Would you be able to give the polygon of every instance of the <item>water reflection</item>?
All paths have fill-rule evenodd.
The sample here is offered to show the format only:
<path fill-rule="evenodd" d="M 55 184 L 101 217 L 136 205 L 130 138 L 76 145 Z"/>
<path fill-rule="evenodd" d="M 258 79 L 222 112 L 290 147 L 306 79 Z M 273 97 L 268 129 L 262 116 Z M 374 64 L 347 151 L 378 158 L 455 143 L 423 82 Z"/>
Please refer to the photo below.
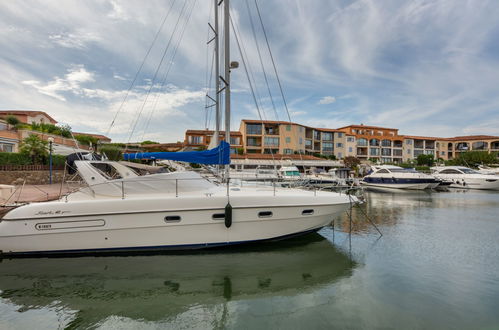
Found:
<path fill-rule="evenodd" d="M 229 301 L 276 296 L 292 296 L 310 291 L 351 275 L 356 264 L 329 242 L 316 233 L 295 239 L 274 244 L 226 251 L 185 255 L 160 255 L 154 256 L 42 259 L 23 259 L 3 260 L 0 267 L 0 296 L 5 302 L 14 303 L 20 312 L 51 307 L 75 311 L 69 325 L 84 328 L 94 325 L 111 316 L 116 316 L 139 320 L 153 321 L 168 318 L 184 312 L 193 306 L 222 304 Z"/>

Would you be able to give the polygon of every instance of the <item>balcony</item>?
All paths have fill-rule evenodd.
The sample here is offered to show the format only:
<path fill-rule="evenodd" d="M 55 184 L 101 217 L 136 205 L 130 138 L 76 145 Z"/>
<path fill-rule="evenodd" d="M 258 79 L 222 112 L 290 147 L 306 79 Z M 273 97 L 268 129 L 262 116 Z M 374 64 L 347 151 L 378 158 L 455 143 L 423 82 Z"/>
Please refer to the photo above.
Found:
<path fill-rule="evenodd" d="M 414 148 L 420 149 L 424 149 L 424 140 L 414 140 Z"/>
<path fill-rule="evenodd" d="M 277 125 L 265 125 L 265 134 L 268 135 L 279 135 L 279 126 Z"/>
<path fill-rule="evenodd" d="M 246 127 L 246 134 L 253 135 L 261 135 L 262 133 L 262 125 L 260 124 L 247 124 Z"/>

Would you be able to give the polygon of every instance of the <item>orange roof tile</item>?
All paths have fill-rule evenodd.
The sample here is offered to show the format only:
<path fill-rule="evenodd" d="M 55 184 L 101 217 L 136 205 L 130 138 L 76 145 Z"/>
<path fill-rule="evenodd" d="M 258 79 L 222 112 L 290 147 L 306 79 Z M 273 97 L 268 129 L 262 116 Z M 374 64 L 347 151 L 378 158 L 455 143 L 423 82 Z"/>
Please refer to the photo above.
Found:
<path fill-rule="evenodd" d="M 58 122 L 45 112 L 44 111 L 24 110 L 0 110 L 0 115 L 22 115 L 33 116 L 39 114 L 41 114 L 47 117 L 51 122 L 56 123 Z"/>

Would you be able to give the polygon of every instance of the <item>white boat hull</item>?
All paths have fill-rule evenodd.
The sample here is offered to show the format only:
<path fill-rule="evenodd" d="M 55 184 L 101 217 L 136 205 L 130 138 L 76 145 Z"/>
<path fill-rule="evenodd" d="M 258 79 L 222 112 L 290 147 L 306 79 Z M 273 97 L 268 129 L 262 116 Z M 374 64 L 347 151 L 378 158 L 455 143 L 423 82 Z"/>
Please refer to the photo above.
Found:
<path fill-rule="evenodd" d="M 427 189 L 430 184 L 428 183 L 416 183 L 398 184 L 394 183 L 388 184 L 368 183 L 363 181 L 359 182 L 364 186 L 370 188 L 398 189 L 417 190 L 422 190 Z"/>
<path fill-rule="evenodd" d="M 350 206 L 348 196 L 330 195 L 321 191 L 323 197 L 315 196 L 313 202 L 292 196 L 256 197 L 252 199 L 231 196 L 230 202 L 232 206 L 232 224 L 230 228 L 226 228 L 223 218 L 214 220 L 212 215 L 224 213 L 227 197 L 181 198 L 169 197 L 153 199 L 125 199 L 44 203 L 43 208 L 35 204 L 22 207 L 9 213 L 0 223 L 0 251 L 5 254 L 39 254 L 112 252 L 117 251 L 202 248 L 216 246 L 282 238 L 319 229 L 327 225 Z M 181 217 L 181 221 L 165 221 L 166 216 Z M 272 212 L 271 216 L 265 217 L 258 216 L 260 212 Z M 313 210 L 312 214 L 301 214 L 306 210 Z"/>

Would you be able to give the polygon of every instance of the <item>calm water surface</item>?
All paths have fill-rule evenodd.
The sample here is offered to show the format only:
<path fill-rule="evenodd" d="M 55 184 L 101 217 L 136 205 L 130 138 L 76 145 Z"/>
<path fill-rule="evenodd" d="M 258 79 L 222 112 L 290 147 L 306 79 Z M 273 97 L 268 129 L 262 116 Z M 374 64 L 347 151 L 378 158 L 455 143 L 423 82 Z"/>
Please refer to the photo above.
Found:
<path fill-rule="evenodd" d="M 385 235 L 381 239 L 359 210 L 353 210 L 352 235 L 348 235 L 350 224 L 347 215 L 335 222 L 335 229 L 327 228 L 316 234 L 285 242 L 235 249 L 191 254 L 121 257 L 3 260 L 0 264 L 0 329 L 29 329 L 86 328 L 109 329 L 219 328 L 248 329 L 274 328 L 278 329 L 321 328 L 362 329 L 499 329 L 499 193 L 453 191 L 446 193 L 368 193 L 365 211 Z"/>

